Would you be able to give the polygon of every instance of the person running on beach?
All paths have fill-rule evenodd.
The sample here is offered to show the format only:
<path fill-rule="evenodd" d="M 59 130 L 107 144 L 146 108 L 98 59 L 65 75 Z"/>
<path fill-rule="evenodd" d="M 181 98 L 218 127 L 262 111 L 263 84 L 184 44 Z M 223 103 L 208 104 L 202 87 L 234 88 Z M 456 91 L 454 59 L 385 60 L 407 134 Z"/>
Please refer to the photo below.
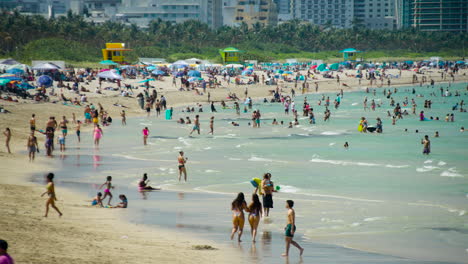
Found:
<path fill-rule="evenodd" d="M 57 200 L 55 192 L 54 182 L 53 181 L 54 175 L 53 173 L 49 173 L 46 177 L 48 183 L 46 187 L 46 192 L 42 193 L 41 196 L 42 198 L 46 193 L 48 196 L 48 198 L 46 202 L 46 211 L 44 217 L 47 217 L 48 215 L 49 210 L 49 206 L 51 206 L 58 212 L 60 217 L 63 215 L 57 207 L 56 208 L 55 201 L 57 201 Z"/>
<path fill-rule="evenodd" d="M 421 143 L 423 146 L 423 154 L 428 155 L 430 154 L 430 143 L 429 136 L 427 135 L 425 135 L 424 139 L 422 139 Z"/>
<path fill-rule="evenodd" d="M 94 144 L 97 148 L 99 145 L 100 139 L 101 139 L 103 135 L 103 131 L 98 124 L 96 124 L 94 130 Z"/>
<path fill-rule="evenodd" d="M 149 135 L 149 130 L 146 126 L 142 131 L 143 137 L 143 141 L 144 145 L 147 145 L 147 139 Z"/>
<path fill-rule="evenodd" d="M 213 115 L 210 119 L 210 130 L 209 134 L 213 135 L 214 131 L 214 117 Z"/>
<path fill-rule="evenodd" d="M 147 190 L 159 190 L 158 188 L 154 188 L 148 185 L 149 179 L 148 181 L 147 173 L 144 173 L 142 178 L 139 182 L 138 186 L 140 191 Z"/>
<path fill-rule="evenodd" d="M 289 255 L 289 251 L 290 247 L 291 244 L 299 249 L 300 253 L 300 256 L 302 256 L 304 250 L 298 243 L 293 240 L 294 234 L 296 230 L 295 219 L 295 211 L 293 208 L 294 204 L 294 200 L 287 200 L 286 203 L 286 209 L 288 209 L 287 216 L 287 225 L 285 228 L 285 238 L 286 248 L 285 253 L 282 254 L 282 256 L 286 257 Z"/>
<path fill-rule="evenodd" d="M 252 241 L 255 242 L 256 240 L 257 230 L 259 223 L 260 219 L 262 216 L 262 205 L 259 200 L 259 197 L 255 192 L 252 196 L 252 202 L 248 207 L 249 216 L 248 219 L 251 227 L 251 231 Z"/>
<path fill-rule="evenodd" d="M 199 115 L 196 115 L 194 121 L 194 125 L 192 130 L 189 135 L 193 135 L 191 134 L 195 131 L 197 131 L 198 134 L 200 134 L 200 126 Z"/>
<path fill-rule="evenodd" d="M 81 140 L 80 136 L 81 132 L 80 127 L 81 129 L 81 121 L 78 120 L 77 123 L 75 130 L 76 130 L 76 133 L 78 140 L 79 143 Z"/>
<path fill-rule="evenodd" d="M 11 136 L 11 132 L 10 128 L 7 127 L 3 133 L 4 134 L 6 138 L 5 141 L 5 145 L 9 154 L 11 154 L 10 145 Z"/>
<path fill-rule="evenodd" d="M 236 198 L 232 203 L 231 205 L 231 209 L 233 213 L 232 221 L 233 223 L 233 228 L 231 234 L 231 239 L 232 241 L 237 231 L 238 233 L 238 242 L 241 242 L 241 238 L 245 221 L 244 210 L 248 211 L 247 205 L 245 200 L 244 195 L 241 191 Z"/>
<path fill-rule="evenodd" d="M 103 202 L 108 195 L 109 197 L 108 205 L 111 206 L 111 204 L 110 203 L 113 197 L 112 193 L 109 191 L 115 187 L 113 186 L 112 185 L 112 176 L 107 176 L 106 178 L 106 182 L 102 184 L 99 188 L 100 189 L 102 189 L 102 187 L 106 186 L 105 190 L 104 188 L 104 197 L 102 198 Z"/>
<path fill-rule="evenodd" d="M 183 172 L 184 175 L 184 179 L 186 183 L 187 180 L 187 174 L 185 165 L 188 159 L 189 158 L 184 157 L 184 152 L 180 150 L 178 160 L 179 178 L 178 177 L 179 183 Z"/>
<path fill-rule="evenodd" d="M 32 116 L 29 122 L 30 124 L 30 130 L 33 131 L 36 129 L 36 123 L 35 114 L 32 114 Z"/>
<path fill-rule="evenodd" d="M 125 110 L 122 110 L 121 115 L 121 121 L 122 125 L 126 125 L 126 115 Z"/>
<path fill-rule="evenodd" d="M 34 131 L 31 131 L 30 135 L 28 138 L 27 145 L 29 156 L 29 162 L 34 161 L 35 157 L 35 153 L 39 151 L 38 148 L 38 144 L 37 139 L 34 135 Z"/>

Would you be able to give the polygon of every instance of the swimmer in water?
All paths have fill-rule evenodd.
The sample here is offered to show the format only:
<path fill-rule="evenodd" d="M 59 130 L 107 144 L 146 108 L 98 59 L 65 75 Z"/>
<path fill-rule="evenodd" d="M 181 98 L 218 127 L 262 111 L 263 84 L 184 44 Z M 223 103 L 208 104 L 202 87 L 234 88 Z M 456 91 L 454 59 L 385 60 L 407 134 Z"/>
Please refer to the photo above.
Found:
<path fill-rule="evenodd" d="M 214 117 L 213 115 L 210 119 L 210 130 L 209 134 L 213 135 L 214 131 Z"/>
<path fill-rule="evenodd" d="M 111 182 L 112 180 L 112 176 L 107 176 L 106 178 L 106 182 L 102 184 L 99 188 L 100 189 L 105 186 L 107 187 L 104 190 L 104 197 L 101 199 L 104 200 L 108 195 L 109 197 L 108 205 L 111 206 L 110 201 L 111 203 L 112 197 L 113 197 L 111 192 L 109 191 L 114 188 L 114 187 Z"/>
<path fill-rule="evenodd" d="M 436 131 L 434 137 L 439 137 L 439 133 L 440 132 Z"/>
<path fill-rule="evenodd" d="M 428 155 L 430 154 L 430 141 L 428 135 L 425 135 L 424 139 L 422 139 L 421 143 L 423 146 L 423 154 Z"/>
<path fill-rule="evenodd" d="M 230 123 L 234 126 L 239 126 L 239 124 L 233 121 Z"/>
<path fill-rule="evenodd" d="M 350 148 L 349 147 L 349 146 L 348 142 L 345 142 L 344 147 L 346 149 Z"/>
<path fill-rule="evenodd" d="M 148 181 L 147 173 L 144 173 L 142 179 L 140 180 L 138 185 L 140 190 L 142 191 L 143 190 L 159 190 L 158 188 L 154 188 L 148 185 L 149 179 Z"/>

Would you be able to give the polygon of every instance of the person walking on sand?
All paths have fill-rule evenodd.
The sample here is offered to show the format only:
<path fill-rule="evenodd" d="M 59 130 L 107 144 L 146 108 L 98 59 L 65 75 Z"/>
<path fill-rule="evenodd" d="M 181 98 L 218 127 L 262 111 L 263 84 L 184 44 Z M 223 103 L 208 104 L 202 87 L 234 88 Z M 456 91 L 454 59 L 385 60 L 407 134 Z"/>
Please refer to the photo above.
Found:
<path fill-rule="evenodd" d="M 185 165 L 188 159 L 189 158 L 184 157 L 184 152 L 182 151 L 179 152 L 178 163 L 179 175 L 178 179 L 180 183 L 182 172 L 184 175 L 184 179 L 186 183 L 187 180 L 187 174 Z"/>
<path fill-rule="evenodd" d="M 49 173 L 46 177 L 48 182 L 46 188 L 46 192 L 42 193 L 41 196 L 42 198 L 46 193 L 48 196 L 48 198 L 46 202 L 46 211 L 44 217 L 48 217 L 49 207 L 50 206 L 58 212 L 60 217 L 62 216 L 62 214 L 55 204 L 55 201 L 57 201 L 53 179 L 54 179 L 54 175 L 53 173 Z"/>
<path fill-rule="evenodd" d="M 13 259 L 7 252 L 8 248 L 8 244 L 7 241 L 3 240 L 0 240 L 0 264 L 14 264 L 14 260 Z"/>
<path fill-rule="evenodd" d="M 112 185 L 112 176 L 107 176 L 106 178 L 106 182 L 102 184 L 99 188 L 100 189 L 105 186 L 107 187 L 104 190 L 104 197 L 102 198 L 102 202 L 108 195 L 109 197 L 108 205 L 111 206 L 111 204 L 110 203 L 113 197 L 112 193 L 109 191 L 115 187 L 113 186 Z"/>
<path fill-rule="evenodd" d="M 126 125 L 126 115 L 125 110 L 122 110 L 121 115 L 121 121 L 122 125 Z"/>
<path fill-rule="evenodd" d="M 149 134 L 149 130 L 146 126 L 142 131 L 143 137 L 143 141 L 144 145 L 147 145 L 147 139 Z"/>
<path fill-rule="evenodd" d="M 97 147 L 99 147 L 99 143 L 101 138 L 102 138 L 103 134 L 103 131 L 98 124 L 95 124 L 94 133 L 94 145 Z"/>
<path fill-rule="evenodd" d="M 29 137 L 28 138 L 27 145 L 29 156 L 29 160 L 30 162 L 34 161 L 35 157 L 35 153 L 39 151 L 37 139 L 34 134 L 34 131 L 31 131 L 31 133 Z"/>
<path fill-rule="evenodd" d="M 295 212 L 293 208 L 294 204 L 294 200 L 287 200 L 286 203 L 286 209 L 288 209 L 287 216 L 287 225 L 285 228 L 285 238 L 286 248 L 285 252 L 281 255 L 285 257 L 289 256 L 289 252 L 290 246 L 291 244 L 299 249 L 300 253 L 300 256 L 302 256 L 304 250 L 298 243 L 293 240 L 294 234 L 296 230 L 295 221 Z"/>
<path fill-rule="evenodd" d="M 259 197 L 255 192 L 252 196 L 252 203 L 248 206 L 248 210 L 249 214 L 248 220 L 251 227 L 251 231 L 252 241 L 256 242 L 257 229 L 260 221 L 260 219 L 262 216 L 262 205 L 259 200 Z"/>
<path fill-rule="evenodd" d="M 430 154 L 430 143 L 429 136 L 427 135 L 425 135 L 424 139 L 422 139 L 421 143 L 423 146 L 423 154 L 428 155 Z"/>
<path fill-rule="evenodd" d="M 210 119 L 210 130 L 209 134 L 213 135 L 214 131 L 214 117 L 213 115 Z"/>
<path fill-rule="evenodd" d="M 232 203 L 231 205 L 231 209 L 233 213 L 232 221 L 233 223 L 233 228 L 231 234 L 231 239 L 232 241 L 237 231 L 238 233 L 238 242 L 241 242 L 241 238 L 245 221 L 244 210 L 248 211 L 247 205 L 245 200 L 244 195 L 241 191 L 236 198 Z"/>
<path fill-rule="evenodd" d="M 32 116 L 29 122 L 30 124 L 30 130 L 33 131 L 36 129 L 36 123 L 35 114 L 32 114 Z"/>
<path fill-rule="evenodd" d="M 199 115 L 196 115 L 194 121 L 194 125 L 192 130 L 189 135 L 193 135 L 191 134 L 195 131 L 197 131 L 197 132 L 200 136 L 200 126 Z"/>
<path fill-rule="evenodd" d="M 5 141 L 5 145 L 9 154 L 11 154 L 10 145 L 11 136 L 11 132 L 10 128 L 7 127 L 3 133 L 4 134 L 6 138 Z"/>

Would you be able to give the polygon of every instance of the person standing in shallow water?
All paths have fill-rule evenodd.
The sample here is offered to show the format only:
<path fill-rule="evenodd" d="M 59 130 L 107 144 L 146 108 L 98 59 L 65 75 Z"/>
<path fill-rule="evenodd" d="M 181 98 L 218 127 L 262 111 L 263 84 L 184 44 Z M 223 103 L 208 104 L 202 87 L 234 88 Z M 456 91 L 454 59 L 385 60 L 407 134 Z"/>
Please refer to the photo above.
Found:
<path fill-rule="evenodd" d="M 146 145 L 147 145 L 147 139 L 149 135 L 149 130 L 146 126 L 142 131 L 143 137 L 143 144 Z"/>
<path fill-rule="evenodd" d="M 184 157 L 184 152 L 180 150 L 178 160 L 179 178 L 178 177 L 179 181 L 180 182 L 182 174 L 184 174 L 184 179 L 186 183 L 187 180 L 187 174 L 185 166 L 186 163 L 188 158 Z"/>
<path fill-rule="evenodd" d="M 425 135 L 424 139 L 422 139 L 421 143 L 423 146 L 423 154 L 428 155 L 430 154 L 430 143 L 429 136 L 427 135 Z"/>
<path fill-rule="evenodd" d="M 296 230 L 295 221 L 295 210 L 293 209 L 294 203 L 295 202 L 291 200 L 287 200 L 286 203 L 286 209 L 288 209 L 287 216 L 287 225 L 285 228 L 285 239 L 286 247 L 285 251 L 286 252 L 281 255 L 285 257 L 289 256 L 289 252 L 290 246 L 291 244 L 299 249 L 300 253 L 300 256 L 302 256 L 304 250 L 298 243 L 293 240 L 294 234 Z"/>
<path fill-rule="evenodd" d="M 231 205 L 231 209 L 233 213 L 232 221 L 233 223 L 233 228 L 231 234 L 231 239 L 232 241 L 237 231 L 238 233 L 238 242 L 241 242 L 241 237 L 243 233 L 243 229 L 245 221 L 244 210 L 248 211 L 247 205 L 245 200 L 244 195 L 241 191 L 236 198 L 232 203 Z"/>

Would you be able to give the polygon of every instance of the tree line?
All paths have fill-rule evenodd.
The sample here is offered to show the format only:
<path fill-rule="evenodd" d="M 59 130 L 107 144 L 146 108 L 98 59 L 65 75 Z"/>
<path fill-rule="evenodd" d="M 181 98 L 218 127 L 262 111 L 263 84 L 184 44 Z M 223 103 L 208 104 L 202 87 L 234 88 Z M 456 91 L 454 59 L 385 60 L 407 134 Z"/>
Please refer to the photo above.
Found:
<path fill-rule="evenodd" d="M 357 24 L 351 29 L 338 29 L 330 25 L 318 26 L 296 20 L 289 21 L 275 26 L 264 26 L 256 24 L 249 28 L 245 23 L 235 27 L 225 26 L 212 30 L 208 25 L 196 20 L 190 20 L 176 24 L 158 19 L 150 22 L 147 28 L 140 28 L 133 24 L 129 25 L 110 21 L 100 24 L 85 21 L 83 17 L 68 12 L 66 16 L 50 19 L 38 15 L 34 16 L 23 15 L 17 12 L 0 12 L 0 56 L 10 56 L 21 60 L 40 59 L 58 59 L 78 61 L 98 61 L 101 56 L 101 50 L 107 42 L 123 42 L 134 50 L 128 55 L 133 59 L 140 57 L 156 57 L 173 58 L 186 55 L 197 55 L 207 58 L 218 57 L 218 49 L 228 46 L 234 46 L 245 51 L 244 57 L 263 60 L 273 59 L 276 55 L 301 54 L 335 51 L 350 47 L 366 51 L 384 51 L 390 54 L 396 50 L 419 53 L 444 51 L 454 56 L 464 56 L 466 43 L 468 38 L 466 33 L 436 32 L 424 32 L 413 29 L 395 30 L 372 30 L 361 27 Z"/>

